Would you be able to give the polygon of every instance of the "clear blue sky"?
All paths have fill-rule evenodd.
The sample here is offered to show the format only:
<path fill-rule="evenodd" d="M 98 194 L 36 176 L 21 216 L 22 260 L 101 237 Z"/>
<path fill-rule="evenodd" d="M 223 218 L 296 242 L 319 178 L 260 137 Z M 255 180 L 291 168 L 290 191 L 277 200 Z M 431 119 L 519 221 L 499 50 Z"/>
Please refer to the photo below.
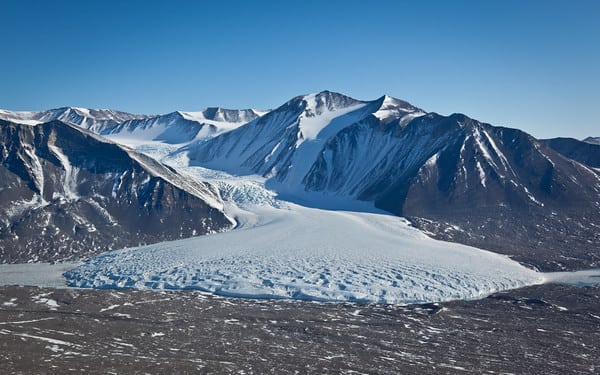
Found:
<path fill-rule="evenodd" d="M 114 1 L 110 0 L 48 1 L 0 0 L 0 108 L 15 110 L 38 110 L 70 105 L 95 108 L 112 108 L 138 113 L 164 113 L 176 110 L 199 110 L 207 106 L 273 108 L 294 96 L 328 89 L 369 101 L 385 94 L 405 99 L 425 110 L 446 114 L 460 112 L 491 124 L 521 128 L 539 137 L 600 135 L 600 0 L 548 1 L 544 0 L 452 1 L 295 1 L 291 0 L 255 1 Z"/>

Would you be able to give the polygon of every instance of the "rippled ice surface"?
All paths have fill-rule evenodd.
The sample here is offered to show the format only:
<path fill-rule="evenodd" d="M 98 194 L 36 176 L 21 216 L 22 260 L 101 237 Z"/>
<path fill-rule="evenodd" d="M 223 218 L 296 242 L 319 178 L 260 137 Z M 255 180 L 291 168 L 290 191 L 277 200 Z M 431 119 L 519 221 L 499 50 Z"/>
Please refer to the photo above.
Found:
<path fill-rule="evenodd" d="M 541 275 L 503 256 L 465 246 L 432 240 L 408 225 L 403 219 L 382 214 L 321 210 L 287 204 L 282 208 L 254 207 L 255 221 L 249 220 L 251 224 L 230 232 L 112 252 L 92 258 L 85 264 L 65 274 L 70 286 L 101 288 L 133 288 L 198 289 L 222 295 L 264 298 L 288 298 L 325 301 L 351 301 L 393 303 L 431 302 L 453 299 L 468 299 L 481 297 L 495 291 L 541 282 Z"/>

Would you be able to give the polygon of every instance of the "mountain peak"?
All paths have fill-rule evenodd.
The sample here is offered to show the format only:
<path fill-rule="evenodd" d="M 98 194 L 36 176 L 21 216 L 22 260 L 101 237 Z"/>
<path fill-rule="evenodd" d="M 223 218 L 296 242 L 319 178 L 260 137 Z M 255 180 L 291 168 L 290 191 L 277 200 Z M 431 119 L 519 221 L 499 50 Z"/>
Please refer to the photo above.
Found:
<path fill-rule="evenodd" d="M 422 110 L 414 106 L 408 102 L 388 95 L 385 95 L 377 100 L 382 100 L 381 109 L 388 109 L 394 107 L 398 107 L 411 111 L 420 111 L 424 112 Z"/>
<path fill-rule="evenodd" d="M 307 116 L 308 117 L 317 116 L 322 114 L 325 112 L 330 112 L 362 104 L 365 102 L 363 102 L 339 93 L 328 91 L 323 91 L 318 93 L 309 94 L 302 97 L 302 101 L 304 104 L 304 110 Z"/>
<path fill-rule="evenodd" d="M 396 120 L 400 120 L 400 125 L 403 126 L 415 118 L 426 114 L 426 112 L 418 108 L 403 100 L 386 95 L 385 95 L 374 101 L 377 105 L 379 109 L 372 114 L 384 123 L 390 123 Z"/>

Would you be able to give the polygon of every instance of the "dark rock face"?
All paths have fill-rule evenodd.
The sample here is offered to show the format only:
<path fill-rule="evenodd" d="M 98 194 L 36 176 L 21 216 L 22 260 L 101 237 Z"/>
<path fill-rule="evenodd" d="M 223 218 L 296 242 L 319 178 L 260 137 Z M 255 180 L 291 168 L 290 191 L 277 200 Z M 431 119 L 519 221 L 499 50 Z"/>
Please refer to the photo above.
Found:
<path fill-rule="evenodd" d="M 0 261 L 6 263 L 76 259 L 116 248 L 175 239 L 219 231 L 230 227 L 231 223 L 219 208 L 208 205 L 207 200 L 221 202 L 218 194 L 210 186 L 189 181 L 156 161 L 113 144 L 73 126 L 57 121 L 35 126 L 20 125 L 0 120 L 0 177 L 2 184 L 0 191 Z"/>
<path fill-rule="evenodd" d="M 251 121 L 259 117 L 258 113 L 251 109 L 236 110 L 226 109 L 218 107 L 209 107 L 202 112 L 204 117 L 209 120 L 225 122 L 238 123 L 246 123 Z"/>
<path fill-rule="evenodd" d="M 600 175 L 597 171 L 562 156 L 527 134 L 515 129 L 499 128 L 477 122 L 462 116 L 438 117 L 416 119 L 400 132 L 399 142 L 405 153 L 397 159 L 400 166 L 411 155 L 423 155 L 413 168 L 400 168 L 401 175 L 394 176 L 393 169 L 384 175 L 393 177 L 383 181 L 377 181 L 363 192 L 363 199 L 374 200 L 379 207 L 409 218 L 418 227 L 441 239 L 459 242 L 510 255 L 517 260 L 544 270 L 559 270 L 600 266 Z M 414 142 L 407 141 L 413 132 L 422 133 L 425 128 L 430 135 L 420 134 L 414 138 L 422 142 L 415 150 Z M 422 147 L 423 139 L 430 149 L 424 153 Z"/>
<path fill-rule="evenodd" d="M 594 138 L 590 138 L 590 141 L 585 140 L 581 141 L 571 138 L 554 138 L 540 141 L 549 147 L 568 158 L 575 160 L 585 165 L 595 168 L 600 168 L 600 141 L 593 142 Z"/>

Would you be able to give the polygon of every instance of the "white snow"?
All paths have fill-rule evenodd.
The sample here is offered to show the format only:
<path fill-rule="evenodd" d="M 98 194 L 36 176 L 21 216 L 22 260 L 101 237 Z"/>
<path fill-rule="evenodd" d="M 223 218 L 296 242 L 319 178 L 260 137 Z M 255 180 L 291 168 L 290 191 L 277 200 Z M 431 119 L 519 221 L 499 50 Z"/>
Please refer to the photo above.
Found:
<path fill-rule="evenodd" d="M 59 305 L 57 301 L 53 299 L 47 298 L 47 295 L 49 295 L 49 293 L 45 293 L 47 294 L 37 295 L 39 296 L 34 296 L 33 299 L 35 303 L 42 304 L 46 305 L 51 310 L 57 310 L 55 309 L 59 307 Z"/>
<path fill-rule="evenodd" d="M 55 120 L 59 120 L 94 131 L 98 132 L 102 130 L 106 127 L 111 127 L 117 122 L 121 122 L 132 119 L 149 117 L 142 115 L 137 115 L 111 110 L 106 110 L 102 109 L 94 110 L 78 107 L 66 107 L 37 112 L 33 111 L 14 111 L 0 110 L 0 119 L 27 125 L 36 125 Z"/>
<path fill-rule="evenodd" d="M 40 336 L 27 334 L 25 333 L 13 333 L 13 334 L 21 337 L 30 338 L 42 341 L 47 342 L 58 345 L 70 346 L 75 347 L 81 347 L 81 345 L 76 344 L 62 340 L 60 340 L 52 338 Z"/>
<path fill-rule="evenodd" d="M 214 119 L 207 118 L 204 111 L 192 112 L 179 111 L 168 114 L 132 120 L 122 124 L 117 129 L 111 129 L 102 135 L 114 141 L 134 148 L 153 143 L 165 143 L 181 147 L 195 141 L 213 137 L 233 130 L 250 121 L 251 116 L 247 116 L 247 111 L 226 110 L 218 109 L 220 111 L 225 111 L 238 114 L 238 121 L 226 121 L 223 116 L 219 116 L 219 112 Z M 250 110 L 253 115 L 259 115 L 265 113 Z M 197 124 L 190 124 L 190 121 Z"/>
<path fill-rule="evenodd" d="M 487 160 L 490 165 L 494 167 L 497 172 L 499 168 L 493 159 L 487 147 L 482 141 L 481 134 L 478 128 L 474 128 L 473 138 L 474 140 L 485 159 Z"/>
<path fill-rule="evenodd" d="M 115 304 L 111 305 L 105 308 L 100 309 L 99 312 L 103 312 L 111 310 L 116 308 L 120 306 L 119 304 Z"/>
<path fill-rule="evenodd" d="M 506 171 L 510 170 L 511 171 L 514 176 L 515 174 L 510 165 L 507 159 L 500 149 L 498 147 L 492 137 L 488 134 L 486 130 L 482 130 L 483 133 L 491 146 L 493 150 L 500 160 L 503 166 Z"/>
<path fill-rule="evenodd" d="M 480 162 L 478 160 L 476 163 L 476 167 L 479 173 L 480 181 L 481 184 L 485 189 L 486 185 L 486 177 Z M 466 171 L 465 174 L 466 176 Z"/>
<path fill-rule="evenodd" d="M 437 171 L 437 165 L 439 158 L 440 152 L 433 154 L 430 158 L 429 157 L 419 171 L 419 176 L 426 180 L 430 179 L 433 174 L 438 172 Z"/>
<path fill-rule="evenodd" d="M 54 317 L 49 317 L 47 318 L 35 319 L 31 320 L 13 321 L 4 322 L 0 322 L 0 325 L 22 324 L 24 324 L 33 323 L 41 321 L 52 320 L 57 319 Z"/>
<path fill-rule="evenodd" d="M 32 150 L 28 147 L 24 147 L 23 150 L 27 156 L 31 158 L 31 164 L 33 168 L 31 171 L 33 174 L 33 179 L 39 191 L 40 196 L 42 204 L 44 204 L 44 176 L 43 169 L 41 163 L 34 150 Z"/>
<path fill-rule="evenodd" d="M 8 301 L 6 301 L 2 303 L 2 306 L 16 306 L 15 300 L 16 302 L 17 300 L 17 298 L 12 298 Z"/>
<path fill-rule="evenodd" d="M 81 114 L 85 116 L 91 116 L 90 111 L 89 109 L 80 107 L 71 107 L 75 110 Z"/>
<path fill-rule="evenodd" d="M 431 168 L 435 167 L 439 158 L 440 152 L 438 152 L 432 156 L 425 162 L 425 166 Z"/>
<path fill-rule="evenodd" d="M 13 111 L 0 110 L 0 119 L 2 119 L 22 124 L 34 126 L 43 122 L 33 119 L 38 112 L 29 112 L 23 111 L 19 112 Z"/>
<path fill-rule="evenodd" d="M 535 198 L 535 196 L 528 190 L 526 186 L 522 185 L 522 187 L 525 192 L 530 200 L 537 204 L 541 206 L 544 206 L 544 204 Z"/>
<path fill-rule="evenodd" d="M 68 157 L 64 154 L 62 152 L 59 148 L 52 144 L 48 144 L 48 147 L 54 155 L 58 158 L 62 165 L 64 169 L 65 173 L 63 186 L 66 199 L 72 201 L 79 199 L 79 196 L 77 192 L 77 178 L 78 168 L 72 166 L 69 161 Z"/>
<path fill-rule="evenodd" d="M 372 114 L 380 120 L 387 122 L 396 119 L 400 119 L 400 126 L 404 126 L 414 119 L 425 115 L 426 113 L 410 106 L 406 103 L 397 99 L 386 95 L 383 100 L 379 109 Z"/>
<path fill-rule="evenodd" d="M 149 142 L 162 139 L 168 139 L 172 143 L 181 143 L 189 140 L 190 136 L 187 134 L 190 130 L 186 123 L 182 119 L 179 115 L 173 113 L 171 114 L 157 116 L 145 119 L 136 119 L 123 124 L 117 129 L 111 129 L 109 133 L 103 136 L 116 142 L 132 147 Z"/>

